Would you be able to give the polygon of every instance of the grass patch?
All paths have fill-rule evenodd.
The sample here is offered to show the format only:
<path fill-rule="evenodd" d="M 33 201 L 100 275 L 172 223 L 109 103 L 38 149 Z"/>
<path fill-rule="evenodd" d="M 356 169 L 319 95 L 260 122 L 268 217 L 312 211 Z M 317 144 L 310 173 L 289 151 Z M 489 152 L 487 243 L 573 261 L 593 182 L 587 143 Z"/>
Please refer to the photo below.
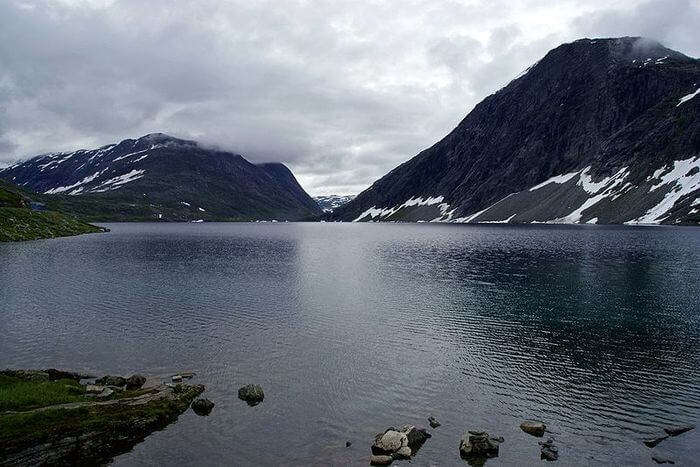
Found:
<path fill-rule="evenodd" d="M 85 388 L 76 381 L 69 379 L 54 381 L 33 382 L 0 375 L 0 412 L 30 410 L 36 408 L 59 404 L 89 400 L 84 396 Z"/>
<path fill-rule="evenodd" d="M 96 226 L 88 224 L 70 216 L 51 211 L 33 211 L 23 208 L 0 207 L 0 242 L 31 240 L 45 238 L 50 238 L 99 232 L 103 230 Z"/>

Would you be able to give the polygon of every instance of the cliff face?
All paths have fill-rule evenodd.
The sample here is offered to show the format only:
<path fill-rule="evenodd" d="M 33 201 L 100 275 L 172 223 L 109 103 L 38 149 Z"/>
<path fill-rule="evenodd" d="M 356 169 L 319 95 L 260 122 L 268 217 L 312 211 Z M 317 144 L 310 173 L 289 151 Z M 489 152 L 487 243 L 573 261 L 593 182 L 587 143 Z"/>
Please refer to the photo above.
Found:
<path fill-rule="evenodd" d="M 700 156 L 700 98 L 696 97 L 700 88 L 700 62 L 641 37 L 609 39 L 585 39 L 557 47 L 504 88 L 480 102 L 448 136 L 384 176 L 349 203 L 333 211 L 332 218 L 341 220 L 497 222 L 636 223 L 697 223 Z"/>

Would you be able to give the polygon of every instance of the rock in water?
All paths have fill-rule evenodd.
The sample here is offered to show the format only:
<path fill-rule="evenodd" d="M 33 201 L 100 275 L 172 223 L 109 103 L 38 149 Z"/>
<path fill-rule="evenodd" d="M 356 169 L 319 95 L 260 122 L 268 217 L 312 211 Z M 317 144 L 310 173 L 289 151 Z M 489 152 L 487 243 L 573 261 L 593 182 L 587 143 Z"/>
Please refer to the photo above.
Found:
<path fill-rule="evenodd" d="M 678 426 L 668 427 L 663 430 L 669 435 L 672 436 L 677 436 L 691 430 L 695 428 L 695 426 L 693 425 L 686 425 L 682 426 Z"/>
<path fill-rule="evenodd" d="M 97 380 L 96 379 L 95 384 L 100 385 L 107 386 L 111 386 L 122 387 L 126 385 L 126 378 L 119 376 L 115 376 L 107 375 Z"/>
<path fill-rule="evenodd" d="M 209 415 L 214 406 L 214 403 L 207 399 L 203 398 L 202 399 L 198 399 L 193 402 L 191 406 L 193 410 L 197 415 L 204 416 Z"/>
<path fill-rule="evenodd" d="M 496 438 L 490 436 L 487 432 L 483 431 L 469 430 L 462 438 L 460 442 L 460 453 L 461 457 L 466 459 L 479 458 L 490 458 L 497 457 L 499 453 L 499 445 L 504 441 L 502 437 Z"/>
<path fill-rule="evenodd" d="M 345 443 L 346 448 L 351 446 L 352 444 L 352 442 L 348 441 L 346 441 L 346 445 Z"/>
<path fill-rule="evenodd" d="M 676 464 L 673 460 L 666 456 L 659 454 L 655 454 L 653 455 L 652 456 L 652 460 L 658 464 L 667 464 L 665 463 L 672 464 Z"/>
<path fill-rule="evenodd" d="M 388 465 L 392 463 L 393 459 L 391 456 L 387 455 L 372 455 L 370 458 L 370 464 L 373 465 Z"/>
<path fill-rule="evenodd" d="M 146 379 L 143 375 L 135 374 L 128 378 L 126 382 L 126 390 L 134 390 L 139 389 L 146 383 Z"/>
<path fill-rule="evenodd" d="M 263 401 L 264 397 L 264 393 L 262 387 L 258 385 L 253 384 L 249 384 L 242 387 L 238 390 L 238 397 L 243 400 L 247 402 L 250 406 L 254 406 L 258 404 Z"/>
<path fill-rule="evenodd" d="M 542 437 L 544 434 L 546 429 L 546 425 L 540 421 L 531 420 L 527 420 L 521 423 L 520 428 L 525 432 L 531 435 L 538 437 Z"/>
<path fill-rule="evenodd" d="M 654 438 L 646 439 L 643 442 L 647 447 L 652 448 L 654 447 L 664 440 L 668 438 L 668 437 L 669 436 L 666 435 L 658 437 Z"/>
<path fill-rule="evenodd" d="M 436 418 L 431 416 L 431 417 L 428 418 L 429 423 L 432 428 L 436 428 L 440 426 L 441 426 L 441 424 Z"/>
<path fill-rule="evenodd" d="M 558 448 L 554 444 L 554 438 L 550 438 L 546 441 L 540 441 L 539 443 L 541 447 L 541 459 L 548 461 L 556 461 L 558 458 Z"/>
<path fill-rule="evenodd" d="M 173 382 L 182 382 L 183 378 L 182 376 L 178 374 L 179 375 L 175 375 L 171 378 Z"/>
<path fill-rule="evenodd" d="M 376 435 L 374 443 L 371 448 L 373 457 L 378 457 L 381 462 L 385 460 L 383 456 L 387 456 L 391 459 L 408 459 L 420 448 L 431 435 L 423 428 L 417 428 L 411 425 L 405 425 L 399 429 L 391 427 L 383 432 Z"/>

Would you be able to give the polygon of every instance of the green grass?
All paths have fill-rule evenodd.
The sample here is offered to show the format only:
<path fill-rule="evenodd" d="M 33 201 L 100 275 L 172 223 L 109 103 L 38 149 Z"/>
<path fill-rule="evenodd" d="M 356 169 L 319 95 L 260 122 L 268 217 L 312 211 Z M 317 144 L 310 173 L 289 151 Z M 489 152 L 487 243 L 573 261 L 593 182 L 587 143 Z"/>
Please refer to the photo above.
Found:
<path fill-rule="evenodd" d="M 50 238 L 100 232 L 100 228 L 83 222 L 73 217 L 56 212 L 48 211 L 33 211 L 23 208 L 0 207 L 0 242 L 31 240 L 45 238 Z"/>
<path fill-rule="evenodd" d="M 0 412 L 9 411 L 21 411 L 58 404 L 89 400 L 84 396 L 85 388 L 75 381 L 67 379 L 49 382 L 37 382 L 25 381 L 15 378 L 0 375 Z"/>

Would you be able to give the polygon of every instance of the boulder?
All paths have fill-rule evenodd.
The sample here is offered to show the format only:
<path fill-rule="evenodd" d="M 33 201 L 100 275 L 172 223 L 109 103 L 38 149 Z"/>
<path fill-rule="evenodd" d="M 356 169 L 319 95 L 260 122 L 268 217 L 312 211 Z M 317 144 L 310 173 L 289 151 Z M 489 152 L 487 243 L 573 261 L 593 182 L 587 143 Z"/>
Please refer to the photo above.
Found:
<path fill-rule="evenodd" d="M 182 382 L 183 378 L 182 376 L 178 374 L 179 375 L 173 375 L 172 377 L 172 381 L 175 382 Z"/>
<path fill-rule="evenodd" d="M 663 435 L 665 436 L 660 436 L 655 438 L 651 438 L 643 440 L 643 442 L 647 447 L 652 448 L 654 447 L 664 440 L 668 438 L 668 435 Z"/>
<path fill-rule="evenodd" d="M 84 391 L 88 394 L 97 394 L 102 392 L 105 390 L 105 386 L 99 385 L 87 385 Z"/>
<path fill-rule="evenodd" d="M 668 427 L 664 428 L 664 430 L 668 435 L 673 436 L 677 436 L 691 430 L 695 428 L 695 426 L 693 425 L 685 425 L 681 426 L 676 426 Z"/>
<path fill-rule="evenodd" d="M 193 410 L 197 415 L 204 416 L 209 415 L 215 404 L 208 399 L 202 398 L 194 401 L 191 406 Z"/>
<path fill-rule="evenodd" d="M 408 440 L 408 445 L 414 452 L 418 450 L 431 436 L 425 429 L 421 428 L 417 428 L 411 425 L 406 425 L 401 428 L 401 432 L 405 433 Z"/>
<path fill-rule="evenodd" d="M 135 390 L 139 389 L 144 385 L 146 381 L 146 377 L 136 374 L 129 377 L 126 381 L 126 390 Z"/>
<path fill-rule="evenodd" d="M 350 441 L 346 441 L 346 445 L 345 443 L 346 448 L 350 447 L 352 444 L 352 442 Z"/>
<path fill-rule="evenodd" d="M 103 391 L 96 395 L 95 397 L 99 399 L 104 399 L 108 398 L 114 394 L 114 390 L 110 389 L 111 388 L 106 387 Z"/>
<path fill-rule="evenodd" d="M 392 463 L 393 459 L 391 456 L 387 455 L 372 455 L 370 458 L 370 464 L 373 465 L 388 465 Z"/>
<path fill-rule="evenodd" d="M 412 456 L 412 451 L 410 447 L 406 446 L 403 446 L 397 450 L 392 456 L 395 459 L 408 459 Z"/>
<path fill-rule="evenodd" d="M 497 457 L 499 453 L 499 446 L 503 441 L 503 437 L 491 437 L 486 431 L 469 430 L 461 439 L 459 448 L 461 457 L 466 459 L 477 458 L 490 458 Z"/>
<path fill-rule="evenodd" d="M 399 432 L 393 428 L 389 428 L 383 433 L 378 434 L 375 438 L 375 441 L 372 447 L 373 454 L 381 455 L 385 454 L 390 455 L 394 453 L 404 446 L 408 447 L 408 438 L 405 433 Z"/>
<path fill-rule="evenodd" d="M 539 443 L 541 447 L 541 459 L 548 461 L 556 461 L 558 458 L 558 448 L 554 444 L 555 441 L 554 438 L 550 438 L 546 441 L 540 441 Z"/>
<path fill-rule="evenodd" d="M 122 387 L 126 385 L 126 380 L 124 377 L 118 376 L 107 375 L 97 380 L 96 379 L 95 384 L 106 386 L 113 386 Z"/>
<path fill-rule="evenodd" d="M 520 428 L 525 432 L 531 435 L 538 437 L 542 437 L 544 434 L 546 429 L 546 425 L 541 421 L 527 420 L 521 423 Z"/>
<path fill-rule="evenodd" d="M 430 424 L 431 428 L 436 428 L 442 425 L 441 424 L 435 417 L 434 417 L 432 416 L 428 418 L 429 426 Z"/>
<path fill-rule="evenodd" d="M 258 385 L 253 384 L 249 384 L 242 387 L 238 390 L 238 397 L 243 400 L 247 402 L 251 406 L 256 405 L 263 401 L 264 397 L 264 393 L 262 387 Z"/>

